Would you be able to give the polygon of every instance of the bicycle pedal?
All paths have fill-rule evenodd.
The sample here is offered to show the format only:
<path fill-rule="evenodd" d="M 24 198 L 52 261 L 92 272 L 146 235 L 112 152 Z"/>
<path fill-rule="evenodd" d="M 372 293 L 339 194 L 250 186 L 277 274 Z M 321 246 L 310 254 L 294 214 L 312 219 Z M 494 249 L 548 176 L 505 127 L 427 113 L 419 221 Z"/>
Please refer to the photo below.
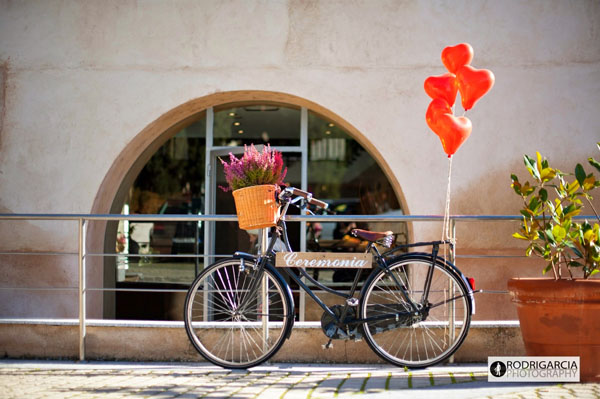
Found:
<path fill-rule="evenodd" d="M 346 301 L 349 306 L 354 307 L 358 306 L 359 302 L 358 298 L 351 297 L 353 298 L 348 298 Z"/>
<path fill-rule="evenodd" d="M 332 344 L 331 340 L 326 344 L 320 345 L 323 347 L 321 348 L 325 350 L 333 348 L 333 344 Z"/>

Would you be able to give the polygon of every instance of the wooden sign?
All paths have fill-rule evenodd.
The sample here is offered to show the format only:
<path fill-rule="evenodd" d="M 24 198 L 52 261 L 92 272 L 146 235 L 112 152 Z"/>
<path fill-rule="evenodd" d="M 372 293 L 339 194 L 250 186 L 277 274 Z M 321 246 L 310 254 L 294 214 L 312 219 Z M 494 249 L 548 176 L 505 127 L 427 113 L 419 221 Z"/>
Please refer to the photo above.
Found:
<path fill-rule="evenodd" d="M 372 268 L 372 254 L 368 253 L 341 253 L 319 252 L 278 252 L 276 255 L 276 267 L 290 267 L 313 268 Z"/>

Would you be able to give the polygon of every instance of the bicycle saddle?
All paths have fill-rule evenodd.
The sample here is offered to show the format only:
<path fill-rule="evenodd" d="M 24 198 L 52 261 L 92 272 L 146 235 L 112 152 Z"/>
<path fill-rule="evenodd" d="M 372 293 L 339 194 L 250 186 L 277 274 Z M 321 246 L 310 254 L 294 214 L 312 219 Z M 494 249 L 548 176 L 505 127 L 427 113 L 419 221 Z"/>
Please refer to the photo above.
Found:
<path fill-rule="evenodd" d="M 375 242 L 382 239 L 393 235 L 394 233 L 392 231 L 380 232 L 376 232 L 360 229 L 352 229 L 352 233 L 354 236 L 370 242 Z"/>

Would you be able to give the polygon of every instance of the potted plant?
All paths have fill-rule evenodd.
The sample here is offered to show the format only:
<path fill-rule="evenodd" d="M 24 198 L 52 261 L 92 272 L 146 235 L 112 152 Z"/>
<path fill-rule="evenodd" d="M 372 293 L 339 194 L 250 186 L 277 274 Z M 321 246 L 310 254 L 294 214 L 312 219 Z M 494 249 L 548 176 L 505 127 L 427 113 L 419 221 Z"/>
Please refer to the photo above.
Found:
<path fill-rule="evenodd" d="M 600 220 L 592 202 L 591 192 L 600 185 L 593 173 L 587 174 L 582 164 L 577 164 L 573 174 L 564 173 L 550 166 L 547 160 L 538 153 L 535 159 L 525 155 L 524 164 L 534 181 L 522 183 L 512 174 L 512 189 L 522 198 L 523 206 L 521 213 L 523 217 L 520 228 L 513 236 L 529 243 L 526 250 L 526 256 L 536 255 L 545 260 L 543 274 L 551 273 L 551 278 L 526 279 L 515 278 L 508 281 L 508 288 L 518 312 L 521 330 L 527 354 L 533 356 L 580 356 L 581 367 L 580 374 L 582 381 L 600 381 L 600 279 L 594 278 L 600 276 Z M 595 221 L 573 219 L 583 211 L 587 205 L 595 215 Z M 600 163 L 590 157 L 587 163 L 600 172 Z"/>
<path fill-rule="evenodd" d="M 278 214 L 278 207 L 275 196 L 283 182 L 288 169 L 284 167 L 281 153 L 272 149 L 269 144 L 260 151 L 253 145 L 245 146 L 244 154 L 239 159 L 230 152 L 229 157 L 229 162 L 219 159 L 224 167 L 225 177 L 229 187 L 220 187 L 225 191 L 233 191 L 239 225 L 241 229 L 248 230 L 270 227 L 276 225 Z"/>

